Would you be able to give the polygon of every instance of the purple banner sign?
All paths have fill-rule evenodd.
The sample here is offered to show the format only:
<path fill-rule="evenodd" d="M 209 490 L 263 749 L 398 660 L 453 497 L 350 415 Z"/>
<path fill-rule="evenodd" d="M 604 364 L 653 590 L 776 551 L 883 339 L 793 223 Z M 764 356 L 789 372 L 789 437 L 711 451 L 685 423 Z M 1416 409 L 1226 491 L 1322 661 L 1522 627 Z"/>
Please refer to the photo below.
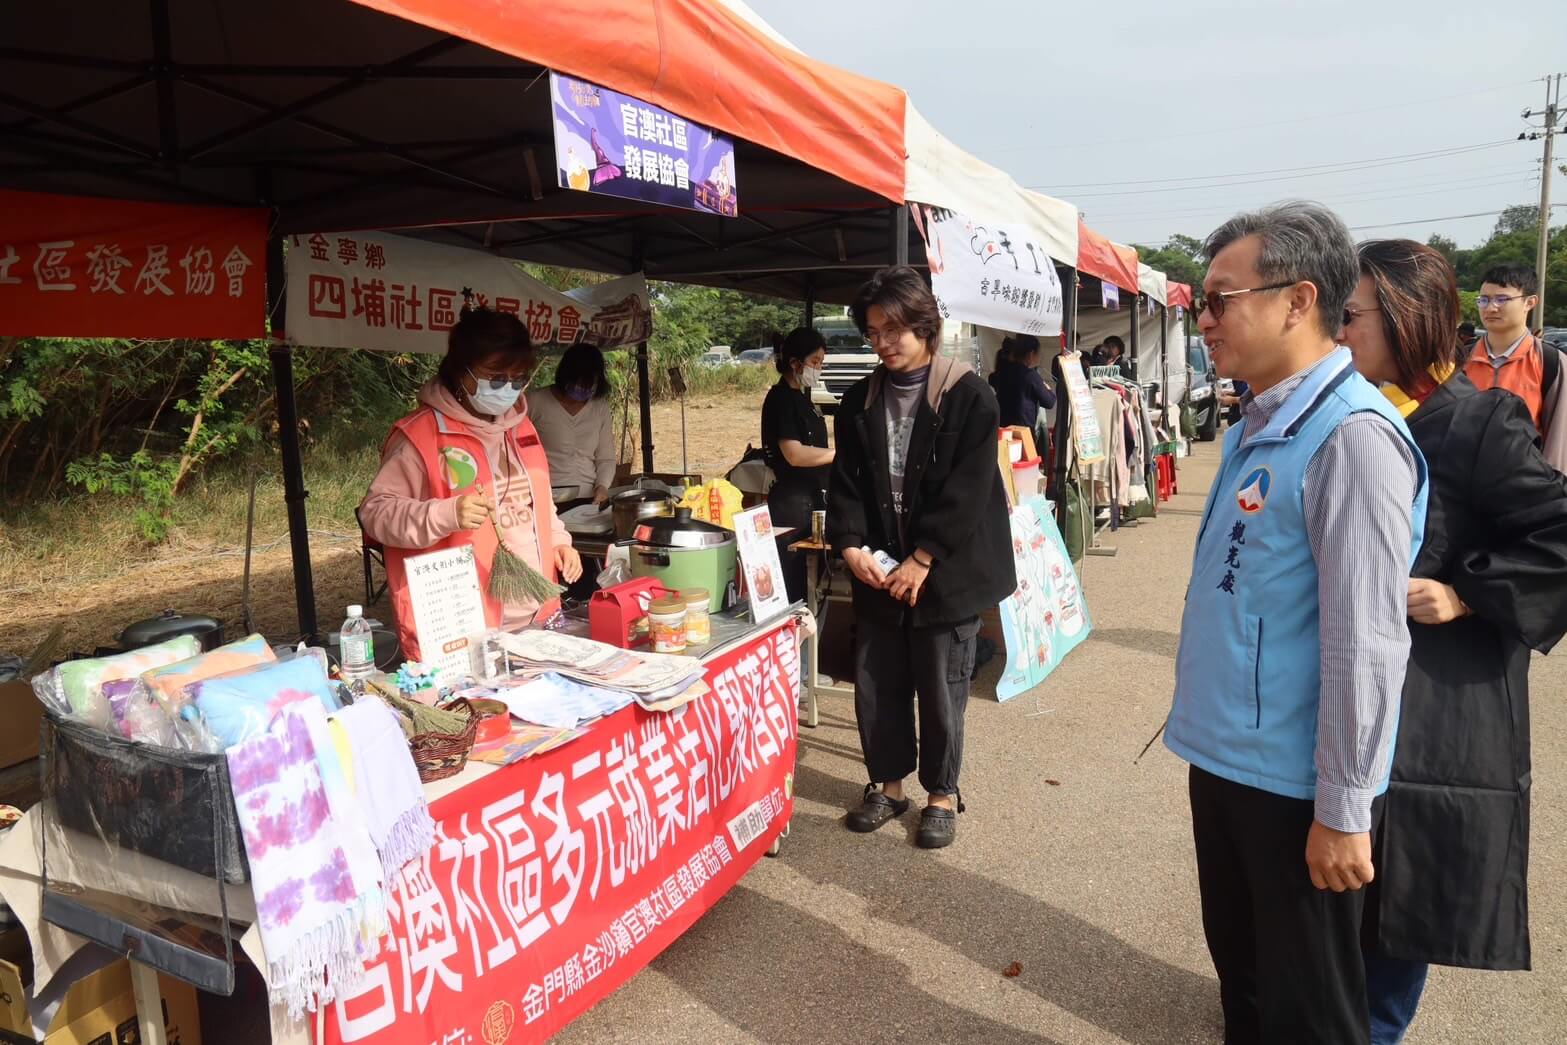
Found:
<path fill-rule="evenodd" d="M 733 141 L 654 105 L 578 79 L 551 72 L 551 85 L 558 182 L 561 187 L 729 216 L 739 213 Z"/>

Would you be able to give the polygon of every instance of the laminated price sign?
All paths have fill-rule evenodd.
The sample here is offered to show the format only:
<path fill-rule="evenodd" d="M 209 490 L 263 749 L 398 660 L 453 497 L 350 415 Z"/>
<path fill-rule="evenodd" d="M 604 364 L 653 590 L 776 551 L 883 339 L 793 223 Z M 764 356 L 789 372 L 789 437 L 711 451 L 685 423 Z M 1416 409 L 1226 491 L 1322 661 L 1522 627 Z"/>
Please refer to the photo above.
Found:
<path fill-rule="evenodd" d="M 471 544 L 407 558 L 405 566 L 422 661 L 456 677 L 472 673 L 472 646 L 487 628 L 474 550 Z"/>

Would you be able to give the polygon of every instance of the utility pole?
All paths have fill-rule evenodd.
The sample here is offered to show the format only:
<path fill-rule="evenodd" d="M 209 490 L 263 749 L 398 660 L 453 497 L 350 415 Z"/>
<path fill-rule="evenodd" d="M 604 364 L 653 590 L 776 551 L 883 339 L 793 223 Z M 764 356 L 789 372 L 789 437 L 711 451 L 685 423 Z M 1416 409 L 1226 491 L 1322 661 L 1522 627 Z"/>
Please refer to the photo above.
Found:
<path fill-rule="evenodd" d="M 1558 133 L 1557 124 L 1563 113 L 1560 96 L 1562 73 L 1546 77 L 1546 107 L 1543 113 L 1543 126 L 1542 131 L 1519 135 L 1520 139 L 1544 139 L 1540 198 L 1536 272 L 1539 285 L 1538 300 L 1532 325 L 1535 330 L 1543 329 L 1546 300 L 1551 181 L 1554 173 L 1552 166 L 1554 136 Z M 1522 115 L 1526 120 L 1535 115 L 1527 109 Z"/>

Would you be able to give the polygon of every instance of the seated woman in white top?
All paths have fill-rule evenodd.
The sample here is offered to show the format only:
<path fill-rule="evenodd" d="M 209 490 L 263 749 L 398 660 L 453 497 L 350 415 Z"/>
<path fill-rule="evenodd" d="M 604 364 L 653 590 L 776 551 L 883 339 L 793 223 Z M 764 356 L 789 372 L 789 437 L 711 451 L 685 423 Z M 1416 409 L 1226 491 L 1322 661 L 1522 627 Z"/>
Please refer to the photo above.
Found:
<path fill-rule="evenodd" d="M 607 499 L 617 460 L 612 428 L 612 412 L 608 396 L 610 389 L 602 353 L 593 346 L 578 344 L 568 349 L 561 358 L 552 387 L 528 391 L 528 411 L 546 451 L 551 479 L 559 506 L 566 507 L 585 502 L 599 503 Z"/>

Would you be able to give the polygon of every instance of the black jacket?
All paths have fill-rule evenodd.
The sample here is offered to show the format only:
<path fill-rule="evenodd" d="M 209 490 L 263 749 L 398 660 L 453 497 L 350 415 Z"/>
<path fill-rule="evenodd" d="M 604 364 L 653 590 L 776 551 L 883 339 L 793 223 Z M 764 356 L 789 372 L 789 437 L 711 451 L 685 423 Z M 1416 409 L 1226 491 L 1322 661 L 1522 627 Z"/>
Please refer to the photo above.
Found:
<path fill-rule="evenodd" d="M 1501 389 L 1479 392 L 1461 371 L 1435 392 L 1407 421 L 1431 471 L 1426 537 L 1412 574 L 1450 584 L 1474 613 L 1438 627 L 1410 622 L 1411 650 L 1394 758 L 1366 917 L 1367 936 L 1385 955 L 1440 964 L 1499 970 L 1530 968 L 1526 879 L 1531 778 L 1528 684 L 1530 649 L 1548 652 L 1567 630 L 1567 480 L 1548 465 L 1535 446 L 1536 434 L 1522 400 Z"/>
<path fill-rule="evenodd" d="M 1034 430 L 1039 423 L 1039 411 L 1055 407 L 1056 397 L 1045 385 L 1041 376 L 1037 370 L 1013 361 L 1004 361 L 988 379 L 996 396 L 1000 412 L 1000 425 L 1005 426 L 1019 426 Z"/>
<path fill-rule="evenodd" d="M 911 608 L 854 580 L 855 614 L 900 622 L 908 610 L 916 628 L 959 623 L 995 607 L 1016 588 L 1008 506 L 997 463 L 998 408 L 989 386 L 960 363 L 937 357 L 911 433 L 904 484 L 908 548 L 900 543 L 889 482 L 886 423 L 880 389 L 885 373 L 880 369 L 845 392 L 835 417 L 835 457 L 828 494 L 827 525 L 829 541 L 837 551 L 864 546 L 885 551 L 900 561 L 918 547 L 935 561 L 915 607 Z"/>

